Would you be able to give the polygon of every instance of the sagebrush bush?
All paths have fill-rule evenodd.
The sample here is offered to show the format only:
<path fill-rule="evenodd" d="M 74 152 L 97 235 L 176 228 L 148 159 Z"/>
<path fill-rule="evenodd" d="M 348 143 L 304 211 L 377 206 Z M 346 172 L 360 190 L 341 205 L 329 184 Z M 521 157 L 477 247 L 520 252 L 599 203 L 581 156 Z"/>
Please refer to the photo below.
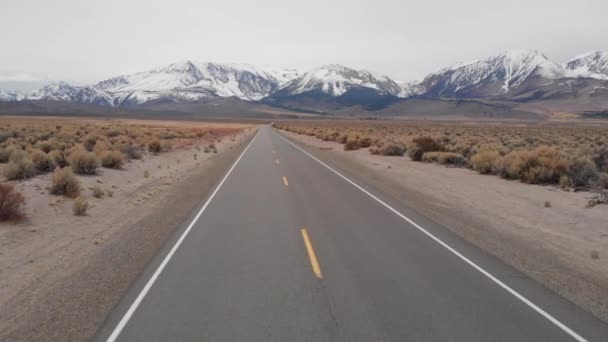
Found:
<path fill-rule="evenodd" d="M 599 173 L 596 166 L 593 162 L 589 157 L 576 157 L 572 162 L 568 170 L 568 174 L 572 182 L 573 186 L 578 187 L 592 187 L 593 182 L 597 181 L 599 177 Z"/>
<path fill-rule="evenodd" d="M 138 160 L 143 158 L 143 153 L 141 147 L 136 146 L 132 145 L 124 144 L 119 147 L 119 150 L 126 156 L 130 159 L 134 159 Z"/>
<path fill-rule="evenodd" d="M 52 176 L 51 183 L 51 188 L 50 193 L 56 195 L 61 195 L 73 198 L 79 196 L 80 192 L 80 184 L 78 180 L 75 176 L 71 168 L 67 167 L 61 168 L 57 167 L 54 171 Z"/>
<path fill-rule="evenodd" d="M 466 165 L 466 160 L 461 154 L 452 152 L 428 152 L 424 153 L 421 160 L 425 162 L 435 162 L 440 164 L 449 165 L 454 165 L 461 166 Z"/>
<path fill-rule="evenodd" d="M 151 153 L 157 154 L 161 152 L 162 150 L 161 144 L 159 140 L 153 140 L 148 143 L 148 151 Z"/>
<path fill-rule="evenodd" d="M 64 151 L 56 150 L 54 150 L 49 153 L 49 155 L 52 159 L 56 167 L 60 167 L 62 168 L 68 165 L 69 164 Z"/>
<path fill-rule="evenodd" d="M 24 212 L 25 200 L 24 196 L 20 193 L 14 190 L 14 186 L 7 184 L 0 184 L 0 221 L 16 221 L 24 217 Z"/>
<path fill-rule="evenodd" d="M 493 166 L 496 160 L 500 157 L 500 153 L 498 151 L 484 148 L 480 150 L 469 159 L 473 168 L 480 173 L 485 174 L 491 173 L 493 170 Z"/>
<path fill-rule="evenodd" d="M 11 154 L 12 154 L 15 149 L 15 147 L 11 146 L 12 147 L 8 147 L 0 148 L 0 163 L 5 163 L 9 162 Z"/>
<path fill-rule="evenodd" d="M 374 146 L 370 147 L 370 152 L 373 154 L 377 154 L 387 156 L 404 156 L 406 149 L 403 144 L 391 141 L 385 141 L 381 143 L 380 142 L 379 146 Z"/>
<path fill-rule="evenodd" d="M 346 151 L 355 150 L 359 149 L 359 142 L 357 139 L 353 138 L 348 138 L 344 144 L 344 150 Z"/>
<path fill-rule="evenodd" d="M 73 205 L 73 211 L 74 215 L 79 216 L 85 215 L 89 207 L 88 201 L 82 197 L 78 197 L 74 200 Z"/>
<path fill-rule="evenodd" d="M 125 156 L 122 152 L 118 151 L 105 151 L 100 154 L 101 165 L 104 167 L 116 169 L 122 169 L 123 166 L 126 160 Z"/>
<path fill-rule="evenodd" d="M 93 151 L 97 143 L 97 137 L 93 135 L 90 135 L 86 136 L 83 142 L 83 145 L 86 150 L 90 152 Z"/>
<path fill-rule="evenodd" d="M 420 161 L 424 153 L 430 152 L 443 151 L 443 146 L 432 137 L 424 136 L 414 138 L 408 146 L 407 149 L 408 156 L 415 161 Z"/>
<path fill-rule="evenodd" d="M 71 151 L 69 158 L 69 163 L 75 173 L 88 175 L 92 175 L 96 174 L 99 166 L 99 161 L 97 157 L 93 152 L 89 152 L 81 148 L 76 148 Z"/>
<path fill-rule="evenodd" d="M 4 175 L 7 180 L 20 180 L 30 178 L 36 175 L 36 170 L 31 159 L 29 157 L 25 152 L 20 150 L 12 153 L 9 162 L 4 169 Z"/>
<path fill-rule="evenodd" d="M 32 150 L 30 153 L 30 157 L 32 161 L 34 167 L 38 173 L 45 173 L 53 171 L 55 167 L 55 163 L 52 157 L 48 154 L 41 150 Z"/>
<path fill-rule="evenodd" d="M 104 196 L 104 192 L 99 186 L 95 186 L 91 189 L 93 197 L 98 198 L 102 198 Z"/>

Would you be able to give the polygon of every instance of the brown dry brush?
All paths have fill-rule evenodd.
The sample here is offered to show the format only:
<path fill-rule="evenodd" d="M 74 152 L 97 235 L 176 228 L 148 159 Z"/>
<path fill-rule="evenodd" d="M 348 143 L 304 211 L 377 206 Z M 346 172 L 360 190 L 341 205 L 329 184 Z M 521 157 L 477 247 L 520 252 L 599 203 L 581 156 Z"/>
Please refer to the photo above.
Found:
<path fill-rule="evenodd" d="M 0 221 L 17 221 L 21 219 L 25 216 L 24 209 L 25 203 L 25 199 L 23 195 L 15 190 L 13 186 L 8 184 L 0 184 Z"/>
<path fill-rule="evenodd" d="M 275 122 L 275 127 L 291 132 L 313 136 L 326 141 L 332 141 L 343 144 L 346 151 L 368 147 L 369 153 L 385 155 L 402 155 L 405 151 L 412 160 L 471 168 L 481 173 L 498 175 L 504 178 L 520 180 L 527 183 L 544 184 L 558 184 L 565 189 L 570 188 L 603 189 L 608 188 L 608 127 L 568 126 L 529 126 L 483 125 L 471 126 L 435 123 L 427 124 L 414 124 L 397 122 L 333 121 L 304 121 L 300 122 Z"/>

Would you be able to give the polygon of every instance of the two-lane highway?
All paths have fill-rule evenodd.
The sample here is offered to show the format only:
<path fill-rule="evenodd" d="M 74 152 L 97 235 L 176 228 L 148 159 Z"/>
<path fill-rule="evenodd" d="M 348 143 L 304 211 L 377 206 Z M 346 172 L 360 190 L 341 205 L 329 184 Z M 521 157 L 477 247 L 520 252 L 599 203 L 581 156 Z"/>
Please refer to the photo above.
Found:
<path fill-rule="evenodd" d="M 112 314 L 95 339 L 111 341 L 562 341 L 608 341 L 608 326 L 602 322 L 439 226 L 346 177 L 311 156 L 285 139 L 268 126 L 264 126 L 189 225 L 134 287 Z"/>

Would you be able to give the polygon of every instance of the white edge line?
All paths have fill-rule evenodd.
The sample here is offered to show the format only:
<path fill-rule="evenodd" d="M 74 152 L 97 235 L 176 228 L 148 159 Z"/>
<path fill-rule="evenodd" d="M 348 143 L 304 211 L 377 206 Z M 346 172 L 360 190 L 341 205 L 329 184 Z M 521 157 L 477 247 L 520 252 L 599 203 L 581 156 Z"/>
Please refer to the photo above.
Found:
<path fill-rule="evenodd" d="M 328 169 L 379 203 L 429 237 L 455 255 L 478 271 L 518 299 L 530 307 L 579 342 L 589 342 L 587 340 L 535 304 L 488 272 L 434 235 L 371 193 L 317 158 L 277 133 L 275 132 L 279 137 Z"/>
<path fill-rule="evenodd" d="M 218 185 L 197 214 L 165 257 L 154 273 L 145 285 L 135 300 L 122 318 L 106 341 L 109 342 L 114 342 L 118 337 L 136 310 L 159 276 L 187 235 L 205 210 L 228 177 L 255 140 L 260 130 L 257 131 L 254 137 L 240 155 Z"/>

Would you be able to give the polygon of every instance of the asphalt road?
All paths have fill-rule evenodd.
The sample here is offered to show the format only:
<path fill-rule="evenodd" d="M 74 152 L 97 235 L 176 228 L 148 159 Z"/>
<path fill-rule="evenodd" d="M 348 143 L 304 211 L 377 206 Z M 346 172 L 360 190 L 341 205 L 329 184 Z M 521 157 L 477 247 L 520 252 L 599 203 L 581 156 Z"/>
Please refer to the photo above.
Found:
<path fill-rule="evenodd" d="M 457 237 L 447 229 L 430 221 L 359 182 L 351 182 L 288 142 L 269 127 L 264 126 L 217 189 L 158 256 L 124 297 L 94 339 L 101 341 L 520 341 L 608 341 L 607 325 L 503 263 Z"/>

